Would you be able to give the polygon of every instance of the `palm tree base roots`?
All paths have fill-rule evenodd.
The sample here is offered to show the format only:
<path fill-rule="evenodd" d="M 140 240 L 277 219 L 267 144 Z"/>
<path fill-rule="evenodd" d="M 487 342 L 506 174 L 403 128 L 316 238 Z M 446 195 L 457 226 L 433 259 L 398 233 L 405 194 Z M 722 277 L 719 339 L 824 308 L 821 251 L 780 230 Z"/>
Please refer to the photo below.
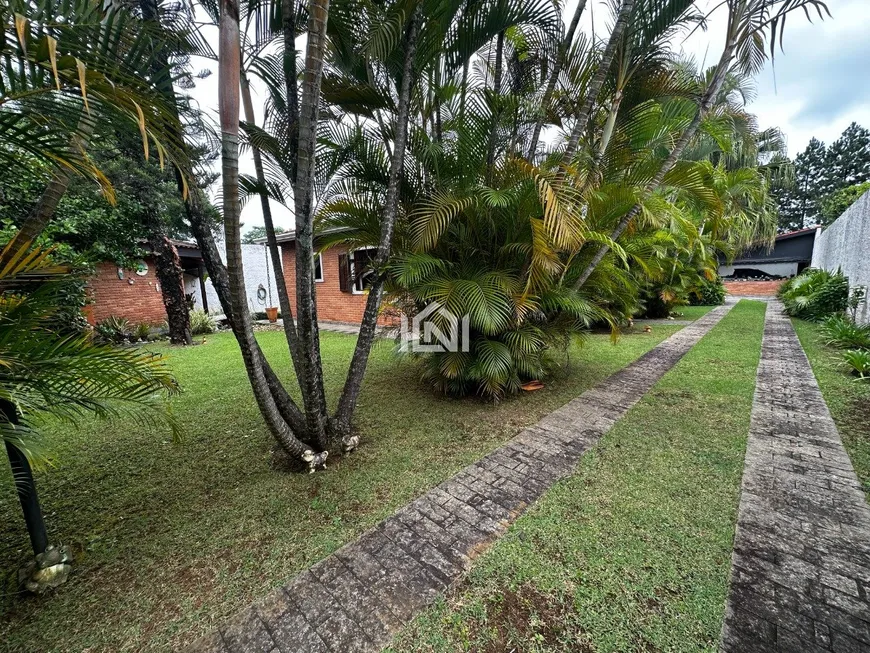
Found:
<path fill-rule="evenodd" d="M 308 450 L 302 458 L 291 455 L 282 447 L 280 443 L 275 442 L 271 448 L 270 453 L 270 459 L 269 463 L 271 468 L 277 471 L 296 473 L 313 473 L 313 472 L 326 469 L 326 462 L 329 455 L 329 451 L 316 452 L 313 450 Z"/>
<path fill-rule="evenodd" d="M 69 547 L 62 545 L 58 547 L 50 546 L 42 553 L 38 554 L 32 558 L 23 566 L 18 571 L 19 586 L 28 591 L 37 594 L 42 594 L 65 583 L 72 568 L 73 559 Z"/>

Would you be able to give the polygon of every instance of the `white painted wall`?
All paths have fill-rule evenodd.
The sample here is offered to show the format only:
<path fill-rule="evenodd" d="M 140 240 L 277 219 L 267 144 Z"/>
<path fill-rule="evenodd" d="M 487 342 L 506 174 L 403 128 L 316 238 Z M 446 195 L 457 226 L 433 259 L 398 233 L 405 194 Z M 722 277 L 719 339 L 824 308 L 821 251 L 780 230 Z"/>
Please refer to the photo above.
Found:
<path fill-rule="evenodd" d="M 870 192 L 863 195 L 832 224 L 817 235 L 812 260 L 813 267 L 836 271 L 839 267 L 848 278 L 851 286 L 860 285 L 870 288 Z M 860 323 L 870 322 L 870 312 L 866 301 L 858 310 L 857 318 Z"/>
<path fill-rule="evenodd" d="M 242 244 L 243 264 L 249 309 L 252 312 L 263 312 L 266 307 L 278 305 L 277 289 L 272 269 L 267 257 L 268 255 L 265 245 L 257 244 Z M 206 279 L 205 285 L 209 312 L 213 315 L 222 315 L 223 313 L 218 296 L 210 280 Z M 196 300 L 195 307 L 201 309 L 203 305 L 199 283 L 196 281 L 190 284 L 185 283 L 187 293 L 193 292 Z M 226 251 L 223 241 L 216 241 L 222 260 L 226 261 Z M 266 298 L 264 302 L 259 301 L 257 291 L 261 284 L 266 291 Z"/>
<path fill-rule="evenodd" d="M 797 274 L 798 262 L 776 262 L 774 263 L 757 263 L 734 265 L 720 265 L 718 270 L 719 276 L 729 277 L 734 274 L 735 269 L 745 269 L 747 268 L 760 271 L 773 276 L 789 277 Z"/>

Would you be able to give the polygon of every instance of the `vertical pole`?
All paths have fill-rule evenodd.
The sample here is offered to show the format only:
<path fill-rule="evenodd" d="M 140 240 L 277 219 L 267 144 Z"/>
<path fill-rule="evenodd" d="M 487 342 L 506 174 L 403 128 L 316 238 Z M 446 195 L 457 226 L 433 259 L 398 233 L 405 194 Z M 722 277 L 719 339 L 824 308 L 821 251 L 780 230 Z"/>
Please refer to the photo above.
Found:
<path fill-rule="evenodd" d="M 30 465 L 25 455 L 16 447 L 6 441 L 5 445 L 12 471 L 13 478 L 18 494 L 24 518 L 34 553 L 37 555 L 45 552 L 48 547 L 48 539 L 45 525 L 37 494 L 35 483 Z M 10 423 L 14 424 L 18 423 L 17 409 L 9 402 L 4 400 L 0 400 L 0 413 Z"/>

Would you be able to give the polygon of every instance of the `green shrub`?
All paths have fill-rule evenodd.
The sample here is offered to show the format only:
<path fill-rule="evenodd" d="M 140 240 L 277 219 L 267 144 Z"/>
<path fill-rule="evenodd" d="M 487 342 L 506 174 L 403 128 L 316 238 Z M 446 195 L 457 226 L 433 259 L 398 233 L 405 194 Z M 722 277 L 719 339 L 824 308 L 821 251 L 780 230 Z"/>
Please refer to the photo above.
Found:
<path fill-rule="evenodd" d="M 851 370 L 853 374 L 864 380 L 870 377 L 870 351 L 866 350 L 850 350 L 844 353 L 844 359 L 846 364 Z"/>
<path fill-rule="evenodd" d="M 702 279 L 698 287 L 693 290 L 690 295 L 690 305 L 695 306 L 716 306 L 724 304 L 726 294 L 726 290 L 721 278 L 717 277 L 714 281 Z"/>
<path fill-rule="evenodd" d="M 803 319 L 817 321 L 846 310 L 849 294 L 848 278 L 840 272 L 834 273 L 817 269 L 808 269 L 800 275 L 784 283 L 778 291 L 779 298 L 783 301 L 786 314 Z"/>
<path fill-rule="evenodd" d="M 826 344 L 845 349 L 870 349 L 870 325 L 857 325 L 850 319 L 842 315 L 832 315 L 822 324 L 822 329 L 827 337 Z"/>
<path fill-rule="evenodd" d="M 138 323 L 133 330 L 133 336 L 136 340 L 147 341 L 149 338 L 151 331 L 151 326 L 146 323 Z"/>
<path fill-rule="evenodd" d="M 190 312 L 190 317 L 191 335 L 198 335 L 214 333 L 217 329 L 215 321 L 209 314 L 202 310 L 197 309 Z"/>
<path fill-rule="evenodd" d="M 132 324 L 126 319 L 115 316 L 111 316 L 96 324 L 95 329 L 95 335 L 97 340 L 107 343 L 113 343 L 117 344 L 135 340 Z"/>
<path fill-rule="evenodd" d="M 861 285 L 854 285 L 851 289 L 847 304 L 849 312 L 853 322 L 856 320 L 858 309 L 866 300 L 867 290 L 865 286 Z"/>

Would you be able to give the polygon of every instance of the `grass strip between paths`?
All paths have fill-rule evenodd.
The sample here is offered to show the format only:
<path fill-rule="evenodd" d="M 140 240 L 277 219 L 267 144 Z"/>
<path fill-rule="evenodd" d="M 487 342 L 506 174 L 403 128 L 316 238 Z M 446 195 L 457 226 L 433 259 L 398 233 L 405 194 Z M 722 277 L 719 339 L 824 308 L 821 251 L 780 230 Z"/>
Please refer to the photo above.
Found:
<path fill-rule="evenodd" d="M 849 373 L 843 362 L 842 351 L 825 345 L 825 339 L 818 324 L 795 319 L 792 322 L 811 364 L 813 371 L 839 432 L 845 448 L 850 457 L 865 494 L 870 492 L 870 381 L 861 381 Z"/>
<path fill-rule="evenodd" d="M 742 301 L 584 457 L 575 475 L 556 485 L 479 560 L 462 586 L 421 616 L 398 639 L 393 650 L 405 652 L 507 651 L 546 652 L 716 651 L 724 612 L 740 484 L 765 312 L 764 303 Z"/>

